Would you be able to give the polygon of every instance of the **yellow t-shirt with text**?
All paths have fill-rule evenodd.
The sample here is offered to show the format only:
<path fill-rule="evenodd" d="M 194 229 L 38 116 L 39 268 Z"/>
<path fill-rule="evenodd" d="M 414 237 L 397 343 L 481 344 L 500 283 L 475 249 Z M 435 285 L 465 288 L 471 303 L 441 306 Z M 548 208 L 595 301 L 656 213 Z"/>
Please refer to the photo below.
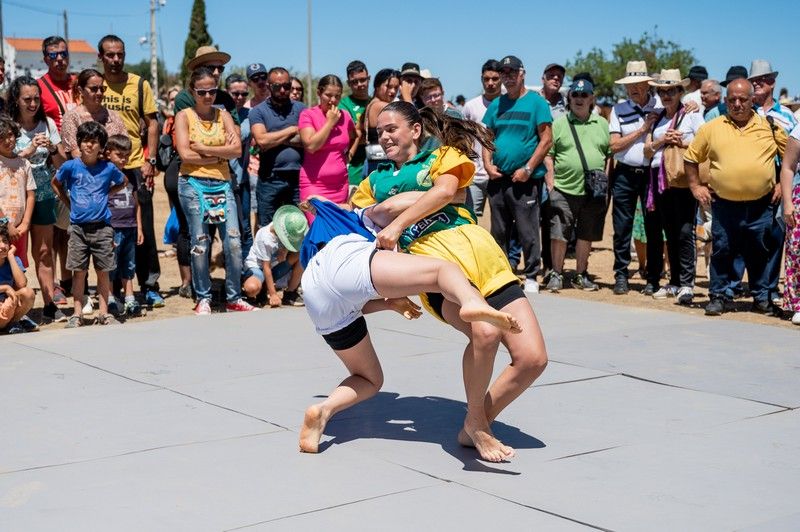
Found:
<path fill-rule="evenodd" d="M 139 75 L 128 73 L 126 83 L 110 83 L 105 80 L 106 91 L 104 95 L 103 104 L 107 109 L 115 111 L 121 115 L 132 144 L 132 151 L 126 169 L 139 168 L 145 163 L 141 134 L 143 120 L 146 115 L 154 115 L 157 111 L 155 101 L 149 81 L 143 80 L 142 85 L 142 107 L 140 116 L 139 101 Z M 156 154 L 150 154 L 152 158 Z"/>

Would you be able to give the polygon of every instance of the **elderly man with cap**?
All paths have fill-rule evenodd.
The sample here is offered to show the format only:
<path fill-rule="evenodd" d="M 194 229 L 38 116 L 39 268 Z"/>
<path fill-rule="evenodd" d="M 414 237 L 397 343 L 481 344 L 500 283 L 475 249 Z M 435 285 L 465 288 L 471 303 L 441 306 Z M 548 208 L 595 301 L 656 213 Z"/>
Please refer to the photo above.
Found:
<path fill-rule="evenodd" d="M 194 58 L 187 62 L 187 68 L 190 73 L 202 65 L 212 70 L 214 78 L 218 84 L 227 64 L 231 58 L 229 54 L 219 51 L 213 46 L 202 46 L 197 49 Z M 239 125 L 239 117 L 236 111 L 236 105 L 232 97 L 225 90 L 218 90 L 214 102 L 215 107 L 228 111 L 231 115 L 236 125 Z M 183 89 L 176 97 L 174 105 L 174 109 L 176 114 L 183 109 L 193 107 L 195 104 L 194 98 L 190 91 Z"/>
<path fill-rule="evenodd" d="M 612 212 L 615 284 L 613 290 L 615 294 L 620 295 L 628 293 L 628 269 L 631 259 L 630 245 L 637 202 L 644 202 L 649 176 L 649 160 L 644 153 L 645 140 L 659 116 L 656 106 L 656 98 L 650 95 L 648 83 L 653 80 L 648 74 L 646 63 L 642 61 L 629 61 L 626 67 L 626 75 L 615 82 L 625 87 L 628 99 L 613 106 L 609 121 L 610 147 L 616 161 L 611 190 L 613 201 Z M 653 222 L 651 213 L 645 213 L 645 228 L 657 226 Z"/>
<path fill-rule="evenodd" d="M 538 92 L 548 103 L 550 107 L 552 117 L 554 121 L 568 112 L 568 106 L 566 100 L 560 91 L 566 71 L 562 65 L 555 63 L 550 63 L 545 68 L 542 75 L 542 89 Z"/>
<path fill-rule="evenodd" d="M 747 79 L 736 79 L 728 86 L 726 98 L 728 114 L 701 127 L 684 155 L 685 169 L 692 195 L 702 204 L 711 207 L 713 249 L 710 266 L 710 301 L 704 310 L 707 315 L 721 315 L 726 309 L 730 298 L 729 291 L 732 281 L 738 281 L 733 262 L 740 253 L 745 261 L 755 312 L 773 313 L 773 305 L 769 298 L 770 293 L 768 264 L 770 253 L 768 246 L 776 211 L 775 201 L 780 197 L 780 190 L 775 181 L 775 156 L 783 154 L 788 137 L 782 128 L 772 128 L 768 121 L 753 110 L 753 86 Z M 711 161 L 709 186 L 700 183 L 698 165 L 707 160 Z"/>
<path fill-rule="evenodd" d="M 400 88 L 398 92 L 398 99 L 404 101 L 412 103 L 419 108 L 424 107 L 418 96 L 422 79 L 420 68 L 417 63 L 407 62 L 401 66 Z"/>
<path fill-rule="evenodd" d="M 513 229 L 515 225 L 525 259 L 525 290 L 533 293 L 538 292 L 539 286 L 536 279 L 540 271 L 541 246 L 540 231 L 540 202 L 542 195 L 543 178 L 546 172 L 543 161 L 552 144 L 552 118 L 548 104 L 539 94 L 526 89 L 524 65 L 519 58 L 510 55 L 503 58 L 499 63 L 501 79 L 507 93 L 493 100 L 486 111 L 482 122 L 495 134 L 495 151 L 491 157 L 484 151 L 484 165 L 490 179 L 487 189 L 491 211 L 491 233 L 503 250 L 508 253 Z"/>
<path fill-rule="evenodd" d="M 687 77 L 687 81 L 686 92 L 682 99 L 682 103 L 685 104 L 691 101 L 695 102 L 699 108 L 701 112 L 704 112 L 704 105 L 702 101 L 701 86 L 703 81 L 707 80 L 709 76 L 706 67 L 698 65 L 690 67 Z"/>
<path fill-rule="evenodd" d="M 544 230 L 550 232 L 553 268 L 547 284 L 547 290 L 557 292 L 563 288 L 563 266 L 568 242 L 573 234 L 577 237 L 576 248 L 576 274 L 571 283 L 574 288 L 586 291 L 596 291 L 599 287 L 590 278 L 587 272 L 591 243 L 602 239 L 607 202 L 587 195 L 585 174 L 587 170 L 600 170 L 608 172 L 610 164 L 609 134 L 607 121 L 593 112 L 595 101 L 592 82 L 583 79 L 572 82 L 569 89 L 569 113 L 554 120 L 553 126 L 553 144 L 545 161 L 547 169 L 545 181 L 550 193 L 547 226 Z"/>
<path fill-rule="evenodd" d="M 728 84 L 737 79 L 745 79 L 749 76 L 746 67 L 740 65 L 730 66 L 727 72 L 725 80 L 719 83 L 724 89 Z M 727 114 L 727 107 L 723 100 L 715 109 L 707 110 L 704 116 L 705 121 L 709 122 L 719 117 Z"/>
<path fill-rule="evenodd" d="M 753 102 L 757 113 L 766 118 L 772 127 L 780 127 L 788 135 L 797 124 L 797 120 L 789 109 L 774 99 L 774 90 L 778 74 L 767 60 L 760 59 L 752 61 L 748 78 L 754 88 Z M 773 224 L 768 245 L 770 256 L 768 263 L 770 299 L 775 305 L 780 305 L 781 301 L 778 289 L 785 236 L 785 228 L 782 217 L 777 217 L 778 223 Z M 780 158 L 776 158 L 776 180 L 779 179 L 781 162 Z"/>

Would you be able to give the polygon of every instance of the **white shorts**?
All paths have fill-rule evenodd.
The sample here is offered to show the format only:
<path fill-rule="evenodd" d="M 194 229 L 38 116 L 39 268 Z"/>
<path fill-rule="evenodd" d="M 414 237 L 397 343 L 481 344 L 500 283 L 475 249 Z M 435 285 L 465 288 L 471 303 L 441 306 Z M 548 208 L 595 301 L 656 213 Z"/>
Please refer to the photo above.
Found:
<path fill-rule="evenodd" d="M 357 234 L 336 236 L 321 249 L 308 264 L 302 278 L 303 296 L 305 307 L 319 334 L 324 335 L 341 330 L 362 316 L 362 308 L 368 301 L 380 298 L 372 282 L 370 270 L 371 257 L 376 250 L 376 244 Z"/>

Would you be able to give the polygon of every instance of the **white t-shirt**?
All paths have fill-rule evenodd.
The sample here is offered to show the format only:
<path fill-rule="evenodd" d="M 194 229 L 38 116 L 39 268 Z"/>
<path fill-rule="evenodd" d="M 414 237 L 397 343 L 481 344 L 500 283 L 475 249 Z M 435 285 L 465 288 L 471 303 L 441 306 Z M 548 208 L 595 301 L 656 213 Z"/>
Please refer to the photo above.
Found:
<path fill-rule="evenodd" d="M 681 132 L 684 144 L 687 145 L 693 140 L 698 130 L 705 122 L 701 113 L 697 112 L 693 112 L 684 115 L 677 129 Z M 669 129 L 672 121 L 665 116 L 661 119 L 653 132 L 653 141 L 661 139 Z M 651 166 L 656 167 L 660 167 L 663 154 L 663 147 L 655 152 L 651 160 Z"/>
<path fill-rule="evenodd" d="M 264 263 L 269 263 L 271 268 L 278 263 L 278 255 L 283 246 L 272 230 L 272 222 L 266 226 L 259 229 L 256 235 L 252 246 L 245 261 L 245 268 L 249 269 L 251 268 L 262 269 Z"/>
<path fill-rule="evenodd" d="M 463 114 L 466 119 L 470 120 L 482 125 L 482 120 L 490 102 L 482 94 L 466 102 L 463 108 Z M 488 181 L 488 175 L 484 167 L 482 157 L 479 157 L 473 161 L 475 164 L 475 173 L 473 181 Z M 482 152 L 482 145 L 476 141 L 473 148 L 479 156 Z"/>
<path fill-rule="evenodd" d="M 691 92 L 684 95 L 681 100 L 684 105 L 690 101 L 695 102 L 699 107 L 699 113 L 703 116 L 705 108 L 702 102 L 701 94 L 700 89 Z"/>

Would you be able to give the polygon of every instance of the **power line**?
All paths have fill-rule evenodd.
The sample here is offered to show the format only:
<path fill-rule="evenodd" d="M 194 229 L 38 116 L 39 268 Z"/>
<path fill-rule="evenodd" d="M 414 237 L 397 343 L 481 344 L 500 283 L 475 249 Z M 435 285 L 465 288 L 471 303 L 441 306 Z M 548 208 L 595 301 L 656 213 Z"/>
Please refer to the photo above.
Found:
<path fill-rule="evenodd" d="M 106 18 L 117 17 L 138 17 L 147 15 L 147 11 L 136 13 L 125 14 L 111 13 L 101 13 L 76 11 L 68 10 L 68 15 L 73 16 L 98 17 Z M 35 12 L 58 16 L 62 16 L 63 11 L 38 7 L 11 0 L 4 0 L 5 4 L 13 6 Z"/>

